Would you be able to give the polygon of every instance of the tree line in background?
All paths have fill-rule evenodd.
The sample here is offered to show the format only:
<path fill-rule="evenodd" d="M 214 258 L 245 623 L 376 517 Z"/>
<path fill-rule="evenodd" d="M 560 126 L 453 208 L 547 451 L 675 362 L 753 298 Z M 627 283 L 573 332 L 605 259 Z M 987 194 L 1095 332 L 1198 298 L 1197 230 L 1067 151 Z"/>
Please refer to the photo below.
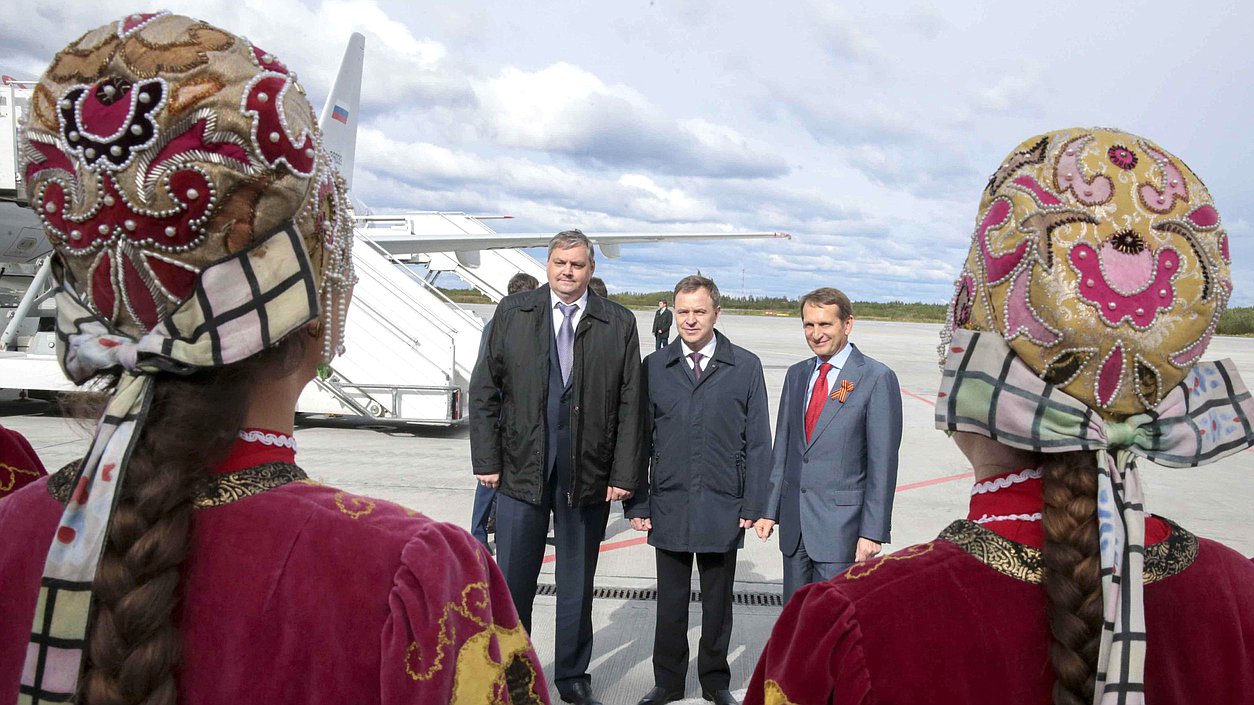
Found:
<path fill-rule="evenodd" d="M 855 316 L 862 319 L 910 322 L 943 323 L 947 305 L 896 301 L 886 302 L 868 302 L 858 301 L 853 303 Z M 799 299 L 784 297 L 742 297 L 723 295 L 722 310 L 728 313 L 756 315 L 799 316 Z M 1254 335 L 1254 307 L 1229 308 L 1221 317 L 1216 332 L 1221 335 Z M 611 299 L 631 309 L 654 309 L 659 300 L 671 300 L 672 295 L 670 291 L 640 293 L 630 292 L 610 295 Z M 473 289 L 440 289 L 457 303 L 492 303 L 487 297 Z"/>

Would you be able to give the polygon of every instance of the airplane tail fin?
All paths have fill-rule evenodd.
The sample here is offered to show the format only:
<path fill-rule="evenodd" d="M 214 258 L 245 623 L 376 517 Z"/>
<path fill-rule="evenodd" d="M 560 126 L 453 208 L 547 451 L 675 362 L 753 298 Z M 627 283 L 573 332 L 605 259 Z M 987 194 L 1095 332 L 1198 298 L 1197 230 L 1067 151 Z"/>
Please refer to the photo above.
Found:
<path fill-rule="evenodd" d="M 324 145 L 331 155 L 333 161 L 350 187 L 352 182 L 356 138 L 359 114 L 365 38 L 361 33 L 353 33 L 350 37 L 338 74 L 322 111 L 319 122 L 324 138 Z"/>

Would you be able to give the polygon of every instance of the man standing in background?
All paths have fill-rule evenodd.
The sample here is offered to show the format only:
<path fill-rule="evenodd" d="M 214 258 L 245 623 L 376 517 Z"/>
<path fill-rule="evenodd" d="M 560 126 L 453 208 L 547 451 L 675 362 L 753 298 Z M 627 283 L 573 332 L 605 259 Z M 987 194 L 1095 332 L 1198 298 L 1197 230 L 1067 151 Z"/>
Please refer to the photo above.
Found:
<path fill-rule="evenodd" d="M 488 539 L 488 534 L 495 533 L 496 509 L 496 489 L 480 482 L 476 484 L 476 488 L 472 510 L 471 533 L 495 556 L 495 549 Z M 538 280 L 533 276 L 524 272 L 518 272 L 511 277 L 507 285 L 507 296 L 521 292 L 535 290 L 539 285 Z M 491 326 L 490 319 L 484 327 L 480 343 L 479 353 L 476 362 L 476 367 L 482 363 Z"/>
<path fill-rule="evenodd" d="M 784 572 L 783 595 L 785 602 L 804 584 L 830 579 L 856 562 L 875 557 L 889 538 L 902 428 L 902 410 L 899 383 L 891 368 L 863 354 L 848 340 L 854 324 L 852 306 L 847 296 L 834 288 L 819 288 L 801 297 L 805 339 L 815 356 L 795 364 L 787 371 L 778 411 L 769 494 L 763 517 L 755 524 L 759 537 L 766 541 L 778 521 Z"/>
<path fill-rule="evenodd" d="M 653 321 L 652 330 L 655 340 L 655 351 L 663 349 L 669 343 L 669 334 L 673 321 L 673 317 L 665 300 L 659 300 L 658 307 Z"/>
<path fill-rule="evenodd" d="M 702 617 L 697 666 L 703 696 L 719 705 L 737 704 L 730 692 L 730 670 L 727 658 L 732 625 L 732 602 L 737 553 L 743 545 L 744 533 L 760 516 L 771 463 L 770 423 L 763 370 L 758 356 L 734 344 L 714 328 L 720 313 L 721 294 L 713 281 L 700 275 L 683 278 L 673 290 L 680 339 L 645 359 L 645 385 L 648 393 L 646 438 L 652 448 L 651 479 L 624 507 L 634 529 L 648 532 L 656 554 L 658 597 L 653 657 L 654 685 L 638 705 L 659 705 L 683 698 L 688 661 L 688 619 L 691 573 L 695 556 L 701 585 Z"/>
<path fill-rule="evenodd" d="M 591 612 L 594 573 L 612 502 L 624 500 L 643 485 L 643 394 L 638 333 L 634 315 L 619 304 L 587 292 L 595 266 L 592 244 L 581 231 L 562 231 L 548 243 L 547 286 L 504 298 L 495 310 L 482 364 L 476 365 L 469 388 L 472 469 L 482 484 L 498 488 L 497 557 L 524 627 L 531 632 L 532 608 L 545 549 L 550 513 L 554 520 L 557 592 L 554 679 L 562 700 L 580 705 L 599 705 L 592 693 L 589 673 L 593 634 Z"/>

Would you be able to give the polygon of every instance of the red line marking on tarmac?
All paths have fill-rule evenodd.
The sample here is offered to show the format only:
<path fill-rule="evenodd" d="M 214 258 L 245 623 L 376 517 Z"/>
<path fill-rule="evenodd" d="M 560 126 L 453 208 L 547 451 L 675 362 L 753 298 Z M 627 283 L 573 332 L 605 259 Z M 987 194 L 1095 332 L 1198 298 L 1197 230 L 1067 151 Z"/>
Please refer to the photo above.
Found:
<path fill-rule="evenodd" d="M 962 479 L 973 478 L 974 472 L 966 472 L 964 473 L 936 478 L 898 486 L 895 492 L 900 492 L 912 489 L 929 486 Z"/>
<path fill-rule="evenodd" d="M 603 543 L 600 548 L 600 552 L 604 553 L 608 551 L 639 545 L 647 542 L 647 537 L 643 536 L 641 537 L 608 543 Z M 543 563 L 550 563 L 556 560 L 555 554 L 548 554 L 543 558 Z"/>
<path fill-rule="evenodd" d="M 962 479 L 973 478 L 974 472 L 967 472 L 959 474 L 947 476 L 897 486 L 895 491 L 900 492 Z M 601 553 L 647 543 L 647 537 L 640 537 L 607 543 L 603 543 L 599 549 Z M 543 563 L 553 563 L 556 559 L 556 554 L 547 554 L 543 559 Z"/>
<path fill-rule="evenodd" d="M 901 391 L 902 394 L 924 402 L 932 406 L 935 406 L 935 401 L 913 393 L 903 389 Z"/>

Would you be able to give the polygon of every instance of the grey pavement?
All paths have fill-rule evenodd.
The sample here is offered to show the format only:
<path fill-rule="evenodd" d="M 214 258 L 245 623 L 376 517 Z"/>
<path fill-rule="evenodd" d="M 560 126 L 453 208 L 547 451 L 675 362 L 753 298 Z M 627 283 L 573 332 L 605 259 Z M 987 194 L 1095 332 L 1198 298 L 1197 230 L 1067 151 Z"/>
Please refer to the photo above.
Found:
<path fill-rule="evenodd" d="M 308 421 L 298 426 L 299 461 L 313 479 L 357 493 L 380 497 L 418 510 L 433 518 L 467 526 L 475 484 L 470 475 L 469 447 L 465 428 L 439 429 L 416 427 L 369 429 L 348 422 Z M 938 325 L 856 321 L 851 339 L 863 352 L 888 364 L 897 372 L 903 390 L 904 430 L 891 551 L 931 539 L 952 520 L 965 515 L 970 486 L 970 468 L 951 441 L 933 427 L 933 404 L 939 377 L 936 354 Z M 1224 542 L 1245 555 L 1254 555 L 1254 452 L 1246 451 L 1204 468 L 1184 470 L 1141 464 L 1148 506 L 1198 534 Z M 609 705 L 633 704 L 652 684 L 650 663 L 654 612 L 652 601 L 598 599 L 594 613 L 595 640 L 592 673 L 594 690 Z M 808 355 L 798 318 L 727 315 L 718 326 L 733 341 L 759 355 L 763 361 L 773 419 L 786 367 Z M 39 404 L 8 403 L 0 407 L 1 423 L 26 435 L 51 470 L 80 456 L 86 447 L 89 431 L 83 422 L 38 414 Z M 639 537 L 616 510 L 611 517 L 597 574 L 597 588 L 654 588 L 653 549 L 636 541 Z M 737 606 L 732 641 L 732 690 L 744 689 L 779 609 L 759 606 Z M 747 537 L 738 565 L 736 591 L 748 593 L 778 592 L 783 569 L 774 538 L 766 543 Z M 1205 358 L 1231 357 L 1246 380 L 1254 383 L 1254 338 L 1215 338 Z M 546 666 L 551 663 L 553 642 L 553 597 L 537 597 L 534 640 Z M 689 639 L 694 660 L 700 607 L 693 604 Z M 648 348 L 652 311 L 636 312 Z M 690 666 L 688 695 L 699 698 L 694 661 Z M 553 583 L 551 561 L 542 568 L 541 583 Z M 492 309 L 475 307 L 482 314 Z"/>

